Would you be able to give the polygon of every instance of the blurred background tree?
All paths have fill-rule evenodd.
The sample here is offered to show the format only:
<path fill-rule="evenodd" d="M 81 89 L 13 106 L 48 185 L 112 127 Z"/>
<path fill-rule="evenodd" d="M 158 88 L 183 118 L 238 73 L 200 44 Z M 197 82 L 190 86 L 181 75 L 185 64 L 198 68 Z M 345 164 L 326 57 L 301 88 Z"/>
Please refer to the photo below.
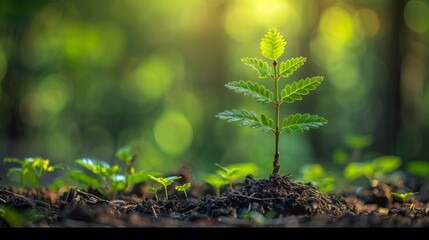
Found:
<path fill-rule="evenodd" d="M 429 107 L 428 63 L 429 49 L 429 0 L 394 1 L 388 0 L 369 1 L 311 0 L 208 0 L 143 0 L 30 1 L 4 0 L 0 2 L 0 157 L 12 156 L 17 157 L 42 156 L 56 163 L 72 164 L 76 158 L 89 157 L 115 162 L 114 154 L 117 148 L 128 145 L 137 151 L 137 170 L 174 171 L 184 164 L 204 171 L 215 168 L 214 163 L 256 162 L 261 168 L 260 175 L 265 176 L 271 172 L 273 145 L 272 134 L 226 124 L 213 116 L 221 110 L 240 107 L 261 112 L 266 110 L 247 98 L 232 93 L 223 87 L 226 82 L 240 80 L 255 80 L 254 72 L 239 61 L 241 57 L 260 57 L 259 41 L 270 27 L 277 27 L 287 42 L 285 59 L 301 55 L 308 58 L 307 63 L 294 75 L 294 79 L 315 75 L 325 75 L 325 82 L 316 92 L 288 109 L 286 114 L 308 112 L 326 117 L 330 123 L 321 129 L 300 135 L 283 136 L 281 143 L 281 174 L 296 173 L 301 165 L 316 162 L 331 161 L 333 149 L 343 144 L 344 137 L 350 133 L 372 135 L 374 142 L 369 151 L 400 156 L 405 160 L 429 160 Z M 0 176 L 4 176 L 6 166 L 0 162 Z"/>

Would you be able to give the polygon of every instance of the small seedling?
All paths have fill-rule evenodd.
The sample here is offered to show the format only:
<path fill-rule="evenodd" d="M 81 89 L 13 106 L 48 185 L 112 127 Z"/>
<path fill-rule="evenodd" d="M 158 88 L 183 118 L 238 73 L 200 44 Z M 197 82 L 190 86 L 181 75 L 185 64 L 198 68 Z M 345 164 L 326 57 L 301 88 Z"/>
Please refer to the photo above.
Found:
<path fill-rule="evenodd" d="M 361 162 L 352 162 L 347 165 L 344 170 L 344 174 L 345 178 L 351 181 L 361 177 L 366 177 L 370 182 L 375 179 L 379 179 L 384 177 L 388 173 L 392 172 L 400 167 L 402 161 L 400 157 L 394 156 L 382 156 L 378 157 L 371 161 Z"/>
<path fill-rule="evenodd" d="M 158 202 L 159 199 L 158 198 L 157 192 L 163 189 L 161 188 L 163 187 L 157 187 L 159 188 L 153 187 L 149 187 L 148 190 L 149 192 L 154 193 L 156 201 Z"/>
<path fill-rule="evenodd" d="M 43 159 L 39 157 L 35 157 L 37 158 L 30 158 L 32 159 L 31 164 L 33 170 L 34 170 L 36 177 L 36 181 L 38 193 L 40 192 L 40 184 L 42 176 L 46 174 L 48 172 L 52 172 L 56 169 L 62 168 L 62 166 L 60 165 L 56 165 L 52 166 L 48 164 L 50 163 L 48 159 Z"/>
<path fill-rule="evenodd" d="M 263 85 L 249 81 L 236 81 L 225 84 L 225 87 L 234 91 L 251 97 L 259 103 L 264 104 L 271 104 L 274 108 L 275 116 L 274 120 L 263 114 L 258 115 L 257 113 L 243 109 L 239 110 L 236 109 L 224 111 L 215 115 L 220 119 L 229 122 L 238 122 L 239 126 L 249 126 L 252 128 L 260 128 L 264 131 L 270 131 L 274 133 L 275 143 L 275 148 L 273 164 L 273 173 L 279 173 L 280 165 L 279 136 L 283 133 L 291 134 L 304 132 L 306 130 L 318 128 L 329 122 L 324 118 L 317 115 L 303 114 L 297 114 L 291 115 L 285 118 L 280 123 L 280 106 L 284 103 L 293 103 L 291 102 L 302 100 L 302 96 L 309 94 L 310 91 L 314 90 L 320 85 L 324 78 L 321 76 L 316 76 L 299 80 L 286 85 L 281 91 L 279 88 L 279 81 L 282 77 L 287 78 L 306 62 L 307 58 L 303 57 L 292 58 L 283 62 L 278 62 L 278 58 L 283 54 L 286 44 L 282 36 L 275 28 L 271 28 L 262 39 L 260 43 L 260 47 L 263 56 L 272 61 L 272 66 L 269 66 L 268 62 L 255 58 L 242 58 L 241 62 L 257 71 L 259 78 L 270 78 L 274 84 L 274 93 Z"/>
<path fill-rule="evenodd" d="M 167 201 L 168 199 L 168 195 L 167 186 L 171 185 L 174 181 L 179 179 L 182 177 L 180 176 L 171 176 L 164 178 L 160 177 L 156 177 L 152 175 L 148 175 L 150 179 L 151 179 L 157 182 L 163 186 L 165 193 L 165 197 Z"/>
<path fill-rule="evenodd" d="M 158 175 L 159 173 L 140 170 L 141 171 L 136 171 L 133 165 L 136 157 L 132 152 L 130 147 L 127 146 L 119 149 L 116 153 L 116 157 L 127 164 L 125 174 L 119 164 L 111 165 L 104 161 L 88 158 L 84 158 L 76 160 L 75 163 L 82 166 L 92 172 L 95 176 L 79 171 L 73 171 L 69 173 L 69 177 L 88 186 L 91 186 L 98 190 L 101 194 L 105 195 L 116 196 L 117 192 L 125 190 L 132 185 L 143 182 L 149 179 L 149 174 Z"/>
<path fill-rule="evenodd" d="M 212 174 L 208 175 L 202 180 L 209 184 L 215 188 L 216 196 L 220 196 L 220 188 L 223 186 L 228 184 L 229 182 L 229 181 L 222 177 L 217 174 Z"/>
<path fill-rule="evenodd" d="M 40 190 L 40 184 L 42 176 L 48 172 L 52 172 L 56 169 L 62 168 L 62 165 L 57 165 L 51 166 L 48 159 L 44 159 L 40 157 L 33 158 L 26 158 L 22 159 L 12 158 L 5 158 L 3 162 L 13 163 L 17 163 L 22 166 L 19 168 L 11 168 L 6 172 L 7 176 L 13 173 L 20 175 L 20 187 L 22 190 L 23 184 L 23 179 L 29 172 L 31 170 L 34 172 L 36 179 L 35 178 L 36 184 L 36 188 L 39 194 Z"/>
<path fill-rule="evenodd" d="M 69 177 L 82 183 L 95 188 L 102 194 L 107 195 L 116 196 L 117 191 L 121 190 L 125 188 L 125 175 L 118 174 L 123 170 L 117 165 L 111 165 L 106 162 L 105 161 L 87 158 L 83 158 L 81 159 L 76 159 L 75 163 L 82 166 L 92 172 L 96 177 L 86 173 L 78 171 L 73 171 L 69 173 Z"/>
<path fill-rule="evenodd" d="M 186 183 L 184 184 L 179 186 L 175 186 L 175 188 L 177 191 L 181 191 L 184 192 L 185 197 L 187 198 L 187 193 L 186 191 L 189 187 L 190 189 L 191 183 Z"/>
<path fill-rule="evenodd" d="M 230 189 L 233 189 L 232 181 L 233 177 L 233 175 L 240 171 L 238 170 L 240 169 L 234 168 L 230 169 L 226 167 L 219 165 L 221 164 L 215 163 L 216 166 L 220 168 L 220 171 L 218 171 L 218 174 L 223 177 L 223 178 L 228 179 L 229 183 Z"/>
<path fill-rule="evenodd" d="M 417 194 L 418 194 L 418 192 L 414 192 L 400 193 L 391 192 L 391 196 L 392 195 L 402 200 L 402 205 L 404 206 L 409 199 L 413 196 Z M 410 207 L 411 208 L 415 205 L 413 204 L 411 204 Z"/>
<path fill-rule="evenodd" d="M 127 169 L 125 173 L 127 177 L 127 175 L 132 175 L 135 173 L 135 169 L 133 166 L 134 162 L 136 158 L 136 154 L 132 154 L 131 146 L 130 148 L 128 145 L 117 150 L 116 155 L 116 157 L 122 161 L 126 163 Z"/>
<path fill-rule="evenodd" d="M 31 167 L 31 160 L 30 162 L 28 158 L 23 159 L 13 158 L 5 158 L 4 161 L 6 163 L 17 163 L 21 165 L 21 167 L 13 167 L 8 169 L 6 173 L 6 174 L 8 177 L 13 173 L 18 175 L 20 179 L 20 187 L 22 190 L 24 182 L 24 177 L 27 173 Z"/>
<path fill-rule="evenodd" d="M 301 171 L 302 171 L 302 179 L 299 181 L 306 182 L 311 182 L 317 187 L 320 192 L 325 193 L 333 192 L 336 188 L 336 179 L 327 172 L 321 164 L 311 164 L 313 165 L 308 165 L 303 167 Z"/>

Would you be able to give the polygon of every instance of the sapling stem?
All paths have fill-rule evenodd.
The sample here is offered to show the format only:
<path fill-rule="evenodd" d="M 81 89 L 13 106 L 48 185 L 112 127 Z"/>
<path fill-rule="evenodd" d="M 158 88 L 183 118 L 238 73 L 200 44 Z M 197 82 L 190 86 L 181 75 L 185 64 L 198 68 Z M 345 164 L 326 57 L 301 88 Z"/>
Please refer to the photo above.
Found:
<path fill-rule="evenodd" d="M 274 72 L 274 76 L 272 76 L 273 79 L 275 83 L 275 112 L 276 115 L 275 122 L 276 127 L 274 132 L 275 138 L 275 150 L 273 164 L 273 172 L 271 173 L 275 174 L 279 173 L 280 167 L 279 160 L 280 156 L 279 149 L 279 141 L 280 129 L 279 124 L 280 126 L 280 120 L 279 107 L 281 103 L 280 103 L 279 99 L 278 88 L 279 76 L 277 76 L 277 62 L 275 59 L 273 63 Z"/>

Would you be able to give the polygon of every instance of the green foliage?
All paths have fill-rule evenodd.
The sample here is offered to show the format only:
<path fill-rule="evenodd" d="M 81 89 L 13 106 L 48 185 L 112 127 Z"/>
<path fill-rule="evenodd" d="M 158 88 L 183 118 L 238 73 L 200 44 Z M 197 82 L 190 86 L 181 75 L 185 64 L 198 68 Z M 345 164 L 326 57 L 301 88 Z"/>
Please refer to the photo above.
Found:
<path fill-rule="evenodd" d="M 35 174 L 36 187 L 39 193 L 40 189 L 40 184 L 42 176 L 49 172 L 53 172 L 55 169 L 59 169 L 64 168 L 60 165 L 53 165 L 55 166 L 50 165 L 50 160 L 39 157 L 31 158 L 32 157 L 28 158 L 21 159 L 15 158 L 5 158 L 3 162 L 13 163 L 17 163 L 21 165 L 18 169 L 17 167 L 11 168 L 6 172 L 6 175 L 9 176 L 13 173 L 19 175 L 20 179 L 20 187 L 23 188 L 23 180 L 26 175 L 31 171 Z"/>
<path fill-rule="evenodd" d="M 36 176 L 36 182 L 38 191 L 40 191 L 40 184 L 42 176 L 46 174 L 48 172 L 52 172 L 56 169 L 60 169 L 64 168 L 60 165 L 56 165 L 52 166 L 50 165 L 50 161 L 47 159 L 43 159 L 40 157 L 35 157 L 37 158 L 32 158 L 28 159 L 31 163 L 32 169 L 34 172 Z"/>
<path fill-rule="evenodd" d="M 243 109 L 241 110 L 234 109 L 232 110 L 227 110 L 220 113 L 215 116 L 219 118 L 220 119 L 225 120 L 228 122 L 238 122 L 239 126 L 248 126 L 252 128 L 261 128 L 262 131 L 267 131 L 272 129 L 269 123 L 274 121 L 271 120 L 270 122 L 266 122 L 266 124 L 259 118 L 258 117 L 256 113 Z"/>
<path fill-rule="evenodd" d="M 320 164 L 311 164 L 313 165 L 308 165 L 304 167 L 301 171 L 302 171 L 302 177 L 301 181 L 304 182 L 312 182 L 318 189 L 321 192 L 327 193 L 332 192 L 337 189 L 336 188 L 335 183 L 335 178 L 326 172 L 322 165 Z"/>
<path fill-rule="evenodd" d="M 21 167 L 14 167 L 10 168 L 7 170 L 6 175 L 9 176 L 12 174 L 17 174 L 20 178 L 20 186 L 22 189 L 24 182 L 24 176 L 27 174 L 31 167 L 32 162 L 28 160 L 30 159 L 7 158 L 5 158 L 4 161 L 6 163 L 17 163 L 21 165 Z"/>
<path fill-rule="evenodd" d="M 369 180 L 378 179 L 384 176 L 384 175 L 393 171 L 400 167 L 401 163 L 401 158 L 394 156 L 381 156 L 371 161 L 363 162 L 355 162 L 349 163 L 346 167 L 344 171 L 344 175 L 346 179 L 350 180 L 354 180 L 360 177 L 365 177 Z"/>
<path fill-rule="evenodd" d="M 273 95 L 274 95 L 271 91 L 267 89 L 262 85 L 256 84 L 258 83 L 253 83 L 250 81 L 244 82 L 246 81 L 241 80 L 239 81 L 234 81 L 226 84 L 225 87 L 229 89 L 233 90 L 238 93 L 244 93 L 245 96 L 250 96 L 255 99 L 258 103 L 272 103 Z"/>
<path fill-rule="evenodd" d="M 231 189 L 233 189 L 232 180 L 234 174 L 240 171 L 236 168 L 230 168 L 219 165 L 221 164 L 215 163 L 216 166 L 220 168 L 220 169 L 217 173 L 224 178 L 229 180 L 229 184 Z"/>
<path fill-rule="evenodd" d="M 23 210 L 18 211 L 17 209 L 1 204 L 0 205 L 0 219 L 2 222 L 3 228 L 4 226 L 3 224 L 7 224 L 8 227 L 17 228 L 23 227 L 29 224 L 39 221 L 43 220 L 46 216 L 46 212 L 40 208 L 23 209 Z"/>
<path fill-rule="evenodd" d="M 371 145 L 372 143 L 372 137 L 369 135 L 351 134 L 350 134 L 346 136 L 345 142 L 347 146 L 353 149 L 362 149 Z"/>
<path fill-rule="evenodd" d="M 406 165 L 406 169 L 408 173 L 414 176 L 421 177 L 428 179 L 429 177 L 429 162 L 425 161 L 411 161 Z"/>
<path fill-rule="evenodd" d="M 320 85 L 324 78 L 320 76 L 315 76 L 317 77 L 313 77 L 300 80 L 291 84 L 286 85 L 284 89 L 281 92 L 281 97 L 284 102 L 291 103 L 298 100 L 302 100 L 302 96 L 309 94 L 310 91 L 316 89 L 318 85 Z"/>
<path fill-rule="evenodd" d="M 274 28 L 270 28 L 261 40 L 260 47 L 263 56 L 273 61 L 271 66 L 266 62 L 260 59 L 254 58 L 242 58 L 241 62 L 257 71 L 259 78 L 271 78 L 274 83 L 274 92 L 259 84 L 243 80 L 227 83 L 226 88 L 253 98 L 259 103 L 265 104 L 270 103 L 275 109 L 275 116 L 274 120 L 261 113 L 259 118 L 257 113 L 243 109 L 239 110 L 236 109 L 223 111 L 215 116 L 222 120 L 229 122 L 237 122 L 239 126 L 248 126 L 252 128 L 259 128 L 263 131 L 271 130 L 275 136 L 275 150 L 273 164 L 273 173 L 278 173 L 280 168 L 279 161 L 279 135 L 282 133 L 300 133 L 306 130 L 317 128 L 326 124 L 327 120 L 316 115 L 304 114 L 297 114 L 284 118 L 282 127 L 280 127 L 280 105 L 283 103 L 291 103 L 298 100 L 302 100 L 302 96 L 307 94 L 321 84 L 323 77 L 319 76 L 312 77 L 299 80 L 285 86 L 283 90 L 279 93 L 279 81 L 281 77 L 287 78 L 306 62 L 307 58 L 303 57 L 292 58 L 279 64 L 277 60 L 284 52 L 286 44 L 281 34 Z"/>
<path fill-rule="evenodd" d="M 209 184 L 215 188 L 216 195 L 219 196 L 220 194 L 220 188 L 225 185 L 229 184 L 231 190 L 233 188 L 232 184 L 241 180 L 247 175 L 252 174 L 256 174 L 258 167 L 253 163 L 243 163 L 229 164 L 225 166 L 215 163 L 215 165 L 219 168 L 216 172 L 216 174 L 212 174 L 206 175 L 202 180 Z"/>
<path fill-rule="evenodd" d="M 254 58 L 241 58 L 241 62 L 248 66 L 252 67 L 253 69 L 257 70 L 258 74 L 259 74 L 259 78 L 269 78 L 271 74 L 272 74 L 269 66 L 268 63 L 260 59 Z"/>
<path fill-rule="evenodd" d="M 191 183 L 184 183 L 183 185 L 175 186 L 175 188 L 177 191 L 181 191 L 184 192 L 185 197 L 187 198 L 187 195 L 186 190 L 191 187 Z"/>
<path fill-rule="evenodd" d="M 75 163 L 83 167 L 91 172 L 91 174 L 80 171 L 72 171 L 68 173 L 69 177 L 89 187 L 89 186 L 93 187 L 102 194 L 108 196 L 115 196 L 120 191 L 124 191 L 131 186 L 148 180 L 150 175 L 158 175 L 158 173 L 141 170 L 136 172 L 133 165 L 136 157 L 136 155 L 132 153 L 132 149 L 128 145 L 117 150 L 116 155 L 117 158 L 126 164 L 126 169 L 125 173 L 118 164 L 113 165 L 101 160 L 86 158 L 77 159 Z"/>
<path fill-rule="evenodd" d="M 125 163 L 127 167 L 126 174 L 127 175 L 131 175 L 135 173 L 135 169 L 133 166 L 133 165 L 135 158 L 136 155 L 133 155 L 132 152 L 131 147 L 127 146 L 126 146 L 117 150 L 116 155 L 116 157 Z"/>
<path fill-rule="evenodd" d="M 279 57 L 284 53 L 284 49 L 287 43 L 284 40 L 282 35 L 274 28 L 270 28 L 263 38 L 260 43 L 260 48 L 262 52 L 262 55 L 271 60 L 275 60 Z"/>
<path fill-rule="evenodd" d="M 307 114 L 297 114 L 291 115 L 287 117 L 283 120 L 281 132 L 284 132 L 290 134 L 297 133 L 301 133 L 306 130 L 315 129 L 327 123 L 326 119 L 317 115 L 312 115 L 305 113 Z"/>
<path fill-rule="evenodd" d="M 393 196 L 394 196 L 402 200 L 402 204 L 404 205 L 408 200 L 409 199 L 413 196 L 417 194 L 418 194 L 418 192 L 414 192 L 400 193 L 391 192 L 390 194 Z"/>
<path fill-rule="evenodd" d="M 174 181 L 179 179 L 182 177 L 180 176 L 171 176 L 163 178 L 161 177 L 156 177 L 152 175 L 149 175 L 149 178 L 161 184 L 164 189 L 165 195 L 166 200 L 168 200 L 168 195 L 167 186 L 171 185 Z"/>
<path fill-rule="evenodd" d="M 162 190 L 162 187 L 149 187 L 148 190 L 149 192 L 154 193 L 156 201 L 158 202 L 159 200 L 157 193 L 158 191 Z"/>
<path fill-rule="evenodd" d="M 220 194 L 220 188 L 223 186 L 227 185 L 229 182 L 230 181 L 217 174 L 210 174 L 203 178 L 203 181 L 209 184 L 215 188 L 216 195 L 219 196 Z"/>
<path fill-rule="evenodd" d="M 300 67 L 306 62 L 307 58 L 303 57 L 299 57 L 295 58 L 292 58 L 280 64 L 280 74 L 281 76 L 286 78 L 290 75 L 291 75 Z"/>
<path fill-rule="evenodd" d="M 111 165 L 104 161 L 95 159 L 87 158 L 76 159 L 75 163 L 82 166 L 91 172 L 95 175 L 95 177 L 87 173 L 75 171 L 70 172 L 68 175 L 71 178 L 77 181 L 86 185 L 94 187 L 99 192 L 104 195 L 115 196 L 117 192 L 122 190 L 126 187 L 125 179 L 126 181 L 125 175 L 119 174 L 122 170 L 119 165 Z"/>

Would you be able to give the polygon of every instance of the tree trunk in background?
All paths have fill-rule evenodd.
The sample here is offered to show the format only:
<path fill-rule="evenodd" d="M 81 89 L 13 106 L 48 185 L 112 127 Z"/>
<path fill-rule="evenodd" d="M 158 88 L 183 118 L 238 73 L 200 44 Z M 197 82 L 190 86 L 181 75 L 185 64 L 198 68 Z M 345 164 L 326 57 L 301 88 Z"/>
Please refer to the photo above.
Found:
<path fill-rule="evenodd" d="M 393 1 L 385 5 L 389 14 L 392 26 L 390 31 L 384 38 L 386 39 L 383 45 L 381 43 L 379 50 L 387 69 L 385 81 L 378 87 L 382 91 L 382 99 L 381 106 L 378 107 L 381 112 L 376 129 L 376 133 L 374 136 L 374 142 L 373 146 L 376 150 L 378 152 L 385 154 L 396 154 L 396 142 L 398 133 L 401 123 L 401 110 L 400 81 L 401 75 L 402 51 L 401 45 L 403 41 L 402 37 L 404 25 L 403 15 L 404 5 L 403 1 Z"/>
<path fill-rule="evenodd" d="M 3 80 L 2 81 L 2 98 L 0 102 L 1 108 L 6 109 L 6 112 L 9 116 L 9 121 L 5 128 L 6 139 L 8 139 L 7 144 L 6 155 L 20 156 L 18 149 L 18 142 L 26 133 L 26 129 L 20 115 L 20 110 L 19 106 L 21 101 L 22 83 L 22 79 L 25 79 L 26 74 L 26 70 L 21 61 L 20 54 L 23 36 L 27 27 L 30 23 L 32 15 L 25 11 L 23 12 L 15 12 L 8 16 L 1 35 L 5 36 L 5 50 L 7 54 L 8 68 Z"/>

